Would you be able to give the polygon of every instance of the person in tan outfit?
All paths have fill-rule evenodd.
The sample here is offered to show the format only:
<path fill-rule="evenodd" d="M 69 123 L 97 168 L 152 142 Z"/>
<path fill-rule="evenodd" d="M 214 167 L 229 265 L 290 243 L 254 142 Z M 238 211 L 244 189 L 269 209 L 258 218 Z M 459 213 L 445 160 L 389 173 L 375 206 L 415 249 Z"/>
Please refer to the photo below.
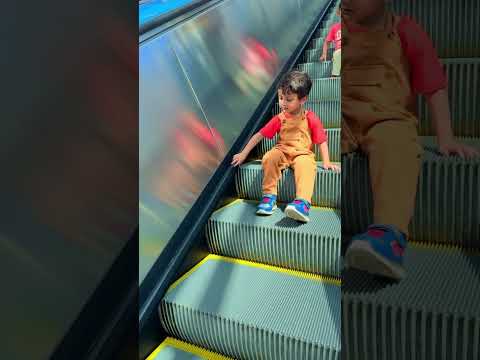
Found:
<path fill-rule="evenodd" d="M 296 199 L 286 206 L 285 212 L 287 216 L 302 222 L 308 222 L 317 168 L 314 154 L 312 150 L 313 144 L 319 144 L 322 156 L 324 169 L 339 170 L 338 166 L 330 162 L 327 141 L 327 135 L 319 118 L 311 111 L 304 109 L 304 105 L 307 100 L 312 84 L 309 77 L 305 72 L 293 71 L 286 74 L 280 83 L 278 91 L 279 102 L 282 112 L 273 118 L 257 133 L 252 137 L 241 153 L 237 154 L 233 157 L 232 165 L 237 166 L 243 163 L 252 149 L 266 137 L 272 139 L 275 135 L 279 134 L 277 145 L 265 154 L 262 161 L 264 175 L 263 180 L 263 197 L 258 207 L 257 214 L 270 215 L 276 210 L 277 186 L 282 170 L 288 167 L 292 168 L 294 172 L 296 188 Z"/>
<path fill-rule="evenodd" d="M 407 243 L 409 224 L 414 212 L 415 199 L 423 149 L 419 142 L 415 109 L 416 92 L 426 96 L 436 126 L 439 150 L 446 155 L 453 154 L 468 157 L 477 154 L 475 150 L 456 141 L 451 130 L 446 77 L 431 41 L 419 25 L 409 18 L 397 16 L 388 11 L 384 0 L 342 0 L 342 13 L 342 153 L 360 151 L 367 155 L 374 203 L 374 222 L 365 233 L 354 236 L 345 256 L 346 266 L 395 279 L 404 278 L 403 256 Z"/>

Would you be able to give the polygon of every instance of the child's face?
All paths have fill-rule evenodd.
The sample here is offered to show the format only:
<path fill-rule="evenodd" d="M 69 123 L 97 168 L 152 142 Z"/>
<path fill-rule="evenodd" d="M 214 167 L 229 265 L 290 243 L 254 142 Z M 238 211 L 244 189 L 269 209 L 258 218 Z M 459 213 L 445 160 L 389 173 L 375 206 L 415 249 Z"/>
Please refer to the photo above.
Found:
<path fill-rule="evenodd" d="M 301 99 L 299 99 L 297 94 L 292 93 L 284 94 L 282 90 L 278 90 L 278 95 L 279 103 L 281 110 L 293 115 L 296 115 L 301 109 L 302 105 L 306 102 L 307 98 L 308 97 L 305 97 Z"/>
<path fill-rule="evenodd" d="M 341 5 L 342 9 L 342 13 L 344 17 L 356 23 L 360 24 L 366 21 L 370 20 L 383 14 L 385 6 L 385 0 L 342 0 Z"/>

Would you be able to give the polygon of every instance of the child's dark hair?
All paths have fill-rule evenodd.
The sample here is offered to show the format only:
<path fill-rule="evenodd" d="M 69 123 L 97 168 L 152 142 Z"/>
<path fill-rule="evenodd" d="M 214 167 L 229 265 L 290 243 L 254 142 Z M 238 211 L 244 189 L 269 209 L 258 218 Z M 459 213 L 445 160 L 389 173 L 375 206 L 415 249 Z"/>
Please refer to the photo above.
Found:
<path fill-rule="evenodd" d="M 279 85 L 279 89 L 285 94 L 297 94 L 298 98 L 301 99 L 309 95 L 312 86 L 312 82 L 310 78 L 306 73 L 298 71 L 291 71 L 286 74 L 281 80 Z"/>

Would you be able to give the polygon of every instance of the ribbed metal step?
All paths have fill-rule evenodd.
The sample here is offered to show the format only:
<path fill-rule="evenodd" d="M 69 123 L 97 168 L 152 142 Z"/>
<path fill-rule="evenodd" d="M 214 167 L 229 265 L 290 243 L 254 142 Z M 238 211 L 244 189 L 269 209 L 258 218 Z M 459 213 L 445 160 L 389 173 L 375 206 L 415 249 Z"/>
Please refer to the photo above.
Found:
<path fill-rule="evenodd" d="M 442 62 L 445 66 L 446 71 L 449 81 L 449 97 L 451 106 L 452 124 L 454 133 L 458 136 L 465 136 L 480 137 L 480 106 L 477 99 L 480 94 L 480 58 L 473 58 L 471 59 L 443 59 Z M 435 134 L 434 129 L 434 124 L 432 120 L 424 96 L 419 96 L 417 102 L 417 112 L 419 120 L 419 133 L 426 136 Z M 331 75 L 331 61 L 326 62 L 312 62 L 298 65 L 299 70 L 307 72 L 313 80 L 327 77 Z M 329 96 L 320 91 L 317 91 L 309 97 L 315 99 L 319 97 Z"/>
<path fill-rule="evenodd" d="M 232 359 L 196 346 L 173 338 L 167 338 L 146 360 L 200 360 L 204 359 L 213 360 L 234 360 Z"/>
<path fill-rule="evenodd" d="M 406 252 L 404 261 L 407 272 L 407 278 L 398 283 L 389 282 L 358 271 L 348 270 L 343 273 L 342 296 L 342 360 L 381 360 L 386 359 L 397 360 L 480 359 L 480 257 L 476 255 L 468 255 L 459 250 L 435 248 L 424 248 L 410 245 Z"/>
<path fill-rule="evenodd" d="M 480 159 L 463 160 L 457 157 L 444 157 L 431 150 L 429 142 L 433 143 L 432 138 L 428 138 L 423 140 L 427 147 L 420 175 L 414 216 L 410 228 L 412 238 L 418 241 L 451 244 L 462 246 L 466 248 L 480 248 Z M 342 157 L 342 196 L 345 200 L 342 204 L 342 232 L 349 234 L 361 233 L 372 221 L 372 199 L 369 182 L 367 159 L 355 153 Z M 478 140 L 472 139 L 466 142 L 478 144 Z"/>
<path fill-rule="evenodd" d="M 340 78 L 336 78 L 330 77 L 332 78 L 314 79 L 312 81 L 312 87 L 309 96 L 310 101 L 340 100 L 340 95 L 341 87 Z"/>
<path fill-rule="evenodd" d="M 469 59 L 446 59 L 442 60 L 449 80 L 449 96 L 451 107 L 451 112 L 453 132 L 458 136 L 465 136 L 480 137 L 480 106 L 477 99 L 480 95 L 480 58 L 471 58 Z M 419 97 L 418 102 L 419 131 L 421 135 L 435 135 L 434 124 L 431 118 L 426 102 L 423 97 Z"/>
<path fill-rule="evenodd" d="M 404 14 L 413 18 L 422 25 L 425 30 L 431 37 L 440 57 L 480 57 L 480 27 L 476 25 L 480 11 L 480 2 L 477 0 L 445 0 L 441 1 L 435 0 L 393 0 L 393 7 L 394 11 L 399 14 Z"/>
<path fill-rule="evenodd" d="M 261 359 L 266 360 L 291 359 L 340 360 L 340 320 L 340 307 L 341 289 L 338 282 L 324 281 L 312 275 L 289 272 L 279 268 L 275 268 L 214 256 L 209 256 L 172 287 L 166 294 L 159 307 L 161 321 L 167 332 L 175 337 L 239 360 Z"/>
<path fill-rule="evenodd" d="M 314 36 L 315 37 L 326 37 L 328 34 L 330 30 L 330 27 L 321 27 L 315 31 Z"/>
<path fill-rule="evenodd" d="M 341 205 L 341 173 L 328 170 L 322 169 L 322 163 L 318 163 L 314 192 L 312 199 L 312 205 L 339 209 Z M 235 185 L 238 196 L 243 199 L 260 200 L 262 196 L 262 187 L 263 173 L 261 161 L 255 161 L 240 166 L 235 178 Z M 284 170 L 278 186 L 278 201 L 286 203 L 292 201 L 295 197 L 295 184 L 293 171 L 289 169 Z"/>
<path fill-rule="evenodd" d="M 317 37 L 311 40 L 310 45 L 309 43 L 308 49 L 323 49 L 323 47 L 325 40 L 326 36 L 322 36 L 324 37 Z"/>
<path fill-rule="evenodd" d="M 314 112 L 321 120 L 323 125 L 325 129 L 334 128 L 340 128 L 341 124 L 341 116 L 340 101 L 330 100 L 331 101 L 311 102 L 307 102 L 304 107 Z M 272 113 L 272 117 L 280 113 L 280 108 L 278 103 L 276 103 L 273 108 Z"/>
<path fill-rule="evenodd" d="M 321 56 L 323 52 L 323 48 L 315 48 L 317 49 L 312 49 L 306 50 L 302 56 L 302 62 L 306 63 L 311 62 L 319 62 Z M 334 48 L 330 47 L 327 52 L 327 59 L 330 60 L 332 59 Z"/>
<path fill-rule="evenodd" d="M 340 162 L 340 137 L 341 133 L 340 129 L 326 129 L 327 134 L 328 138 L 328 144 L 330 160 L 334 162 Z M 256 153 L 259 158 L 262 158 L 264 154 L 274 147 L 278 140 L 278 134 L 272 139 L 268 139 L 266 138 L 259 143 L 256 148 L 257 153 Z M 319 146 L 314 145 L 314 150 L 315 156 L 317 161 L 321 161 L 320 150 Z"/>
<path fill-rule="evenodd" d="M 339 211 L 323 208 L 311 208 L 310 217 L 310 222 L 303 224 L 285 216 L 283 204 L 271 216 L 259 216 L 255 214 L 258 201 L 237 200 L 232 204 L 217 211 L 211 216 L 205 230 L 208 245 L 211 252 L 216 254 L 279 266 L 288 269 L 303 271 L 315 274 L 323 274 L 333 276 L 339 276 L 341 267 L 340 259 L 341 241 L 341 224 Z"/>
<path fill-rule="evenodd" d="M 318 62 L 302 63 L 297 66 L 298 70 L 306 72 L 312 79 L 328 78 L 331 77 L 332 67 L 332 60 L 322 62 Z"/>

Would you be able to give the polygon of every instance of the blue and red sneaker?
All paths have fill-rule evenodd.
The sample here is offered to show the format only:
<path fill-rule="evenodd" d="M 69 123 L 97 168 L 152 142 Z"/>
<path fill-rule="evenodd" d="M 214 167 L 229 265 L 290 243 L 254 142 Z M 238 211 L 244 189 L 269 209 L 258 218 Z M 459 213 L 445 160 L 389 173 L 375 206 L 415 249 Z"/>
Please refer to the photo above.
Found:
<path fill-rule="evenodd" d="M 305 223 L 309 221 L 309 211 L 311 206 L 309 202 L 303 199 L 298 198 L 286 206 L 285 213 L 288 217 Z"/>
<path fill-rule="evenodd" d="M 345 254 L 345 266 L 368 272 L 368 273 L 382 276 L 398 280 L 400 280 L 406 276 L 406 272 L 403 266 L 403 258 L 407 243 L 405 235 L 392 226 L 375 224 L 370 226 L 366 232 L 362 234 L 354 236 L 350 245 Z"/>
<path fill-rule="evenodd" d="M 265 194 L 257 208 L 257 212 L 256 213 L 260 215 L 271 215 L 277 209 L 276 200 L 277 196 L 272 194 Z"/>

